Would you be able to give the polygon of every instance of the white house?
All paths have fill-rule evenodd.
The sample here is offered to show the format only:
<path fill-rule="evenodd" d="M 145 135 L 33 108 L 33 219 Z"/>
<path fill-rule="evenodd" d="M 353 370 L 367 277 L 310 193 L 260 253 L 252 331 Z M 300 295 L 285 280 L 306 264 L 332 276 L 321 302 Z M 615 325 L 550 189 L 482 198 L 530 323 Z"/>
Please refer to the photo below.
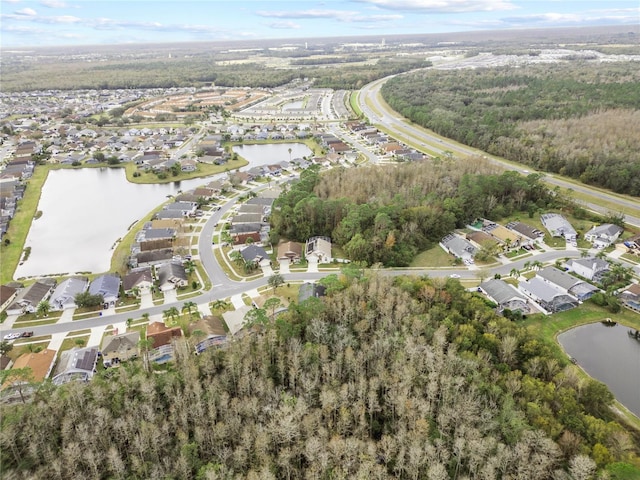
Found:
<path fill-rule="evenodd" d="M 602 224 L 604 225 L 595 226 L 585 233 L 585 239 L 593 244 L 594 248 L 605 248 L 615 242 L 615 240 L 619 237 L 623 230 L 621 227 L 611 224 Z"/>

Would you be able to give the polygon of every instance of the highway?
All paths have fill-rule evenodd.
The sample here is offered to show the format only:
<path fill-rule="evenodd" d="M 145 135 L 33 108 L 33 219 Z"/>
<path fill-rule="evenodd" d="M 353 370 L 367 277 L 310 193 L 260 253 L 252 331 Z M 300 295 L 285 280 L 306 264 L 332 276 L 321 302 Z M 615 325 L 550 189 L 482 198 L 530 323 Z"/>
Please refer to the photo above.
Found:
<path fill-rule="evenodd" d="M 360 90 L 357 98 L 359 107 L 373 125 L 377 125 L 389 131 L 397 139 L 406 143 L 424 147 L 438 154 L 444 154 L 449 151 L 454 155 L 468 156 L 473 155 L 480 155 L 495 164 L 510 170 L 516 170 L 524 174 L 528 174 L 527 165 L 517 166 L 502 159 L 490 155 L 477 149 L 466 146 L 452 140 L 437 135 L 429 130 L 413 125 L 405 118 L 393 110 L 381 99 L 380 90 L 383 84 L 395 75 L 372 82 Z M 623 207 L 640 210 L 640 201 L 627 196 L 619 195 L 586 185 L 568 181 L 557 175 L 545 174 L 544 181 L 551 185 L 573 190 L 607 202 L 616 203 Z M 582 202 L 586 208 L 605 215 L 610 210 L 600 204 L 592 202 Z M 640 227 L 640 216 L 624 214 L 626 223 L 635 227 Z"/>

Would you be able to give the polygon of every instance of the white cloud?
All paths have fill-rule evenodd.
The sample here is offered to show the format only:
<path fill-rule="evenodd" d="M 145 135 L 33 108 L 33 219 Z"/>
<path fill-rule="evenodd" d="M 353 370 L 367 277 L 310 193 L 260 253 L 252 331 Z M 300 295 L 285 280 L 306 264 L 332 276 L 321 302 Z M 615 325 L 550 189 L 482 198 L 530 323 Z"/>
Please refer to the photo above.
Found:
<path fill-rule="evenodd" d="M 402 10 L 410 10 L 415 12 L 432 13 L 456 13 L 469 12 L 510 10 L 516 8 L 509 0 L 352 0 L 356 2 L 370 4 L 383 9 L 390 9 L 395 11 Z"/>
<path fill-rule="evenodd" d="M 278 22 L 274 22 L 266 25 L 269 27 L 275 29 L 297 29 L 301 28 L 300 25 L 290 21 L 282 21 Z"/>
<path fill-rule="evenodd" d="M 342 22 L 384 22 L 402 19 L 404 16 L 397 14 L 379 15 L 365 15 L 357 11 L 337 10 L 319 10 L 314 9 L 310 10 L 290 11 L 258 11 L 256 14 L 263 17 L 271 18 L 294 19 L 331 19 Z"/>
<path fill-rule="evenodd" d="M 20 3 L 21 0 L 1 0 L 4 2 L 2 3 L 6 3 L 13 4 Z"/>
<path fill-rule="evenodd" d="M 51 8 L 64 8 L 68 7 L 68 6 L 65 2 L 57 0 L 41 0 L 40 4 L 46 7 Z"/>
<path fill-rule="evenodd" d="M 15 14 L 19 15 L 24 16 L 34 17 L 37 16 L 37 12 L 34 10 L 30 8 L 23 8 L 23 9 L 15 11 Z"/>

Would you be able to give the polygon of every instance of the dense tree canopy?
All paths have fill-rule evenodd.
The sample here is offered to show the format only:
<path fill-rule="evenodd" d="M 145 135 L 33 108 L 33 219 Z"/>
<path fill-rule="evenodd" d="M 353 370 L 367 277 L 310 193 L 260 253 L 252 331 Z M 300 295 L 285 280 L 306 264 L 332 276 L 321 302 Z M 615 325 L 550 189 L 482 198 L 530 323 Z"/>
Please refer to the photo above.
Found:
<path fill-rule="evenodd" d="M 498 173 L 483 159 L 478 157 L 461 159 L 446 158 L 399 165 L 395 168 L 379 167 L 355 169 L 334 169 L 321 175 L 314 169 L 304 172 L 300 181 L 278 199 L 271 217 L 273 241 L 282 237 L 302 241 L 313 235 L 329 236 L 335 244 L 343 248 L 349 259 L 372 264 L 379 262 L 387 266 L 407 266 L 416 254 L 438 242 L 455 228 L 463 226 L 478 217 L 499 219 L 516 211 L 524 211 L 547 207 L 556 200 L 542 184 L 538 175 L 523 176 L 513 171 Z"/>
<path fill-rule="evenodd" d="M 640 164 L 637 153 L 640 149 L 640 130 L 625 126 L 637 124 L 640 118 L 640 71 L 635 62 L 606 63 L 575 62 L 553 65 L 537 65 L 470 70 L 428 71 L 395 77 L 384 85 L 382 91 L 385 100 L 396 110 L 415 122 L 440 134 L 481 149 L 546 171 L 565 174 L 589 183 L 611 189 L 617 192 L 640 196 Z"/>
<path fill-rule="evenodd" d="M 252 478 L 400 478 L 523 478 L 530 479 L 568 478 L 560 474 L 622 465 L 633 473 L 634 439 L 612 418 L 608 405 L 613 398 L 603 384 L 580 377 L 527 330 L 497 316 L 478 298 L 452 279 L 445 282 L 423 278 L 389 278 L 345 274 L 337 277 L 331 298 L 291 305 L 288 314 L 258 324 L 254 334 L 198 356 L 189 355 L 185 344 L 178 344 L 177 363 L 162 374 L 145 374 L 138 360 L 99 375 L 88 385 L 76 383 L 57 388 L 45 384 L 32 403 L 3 408 L 0 453 L 4 474 L 9 478 Z"/>

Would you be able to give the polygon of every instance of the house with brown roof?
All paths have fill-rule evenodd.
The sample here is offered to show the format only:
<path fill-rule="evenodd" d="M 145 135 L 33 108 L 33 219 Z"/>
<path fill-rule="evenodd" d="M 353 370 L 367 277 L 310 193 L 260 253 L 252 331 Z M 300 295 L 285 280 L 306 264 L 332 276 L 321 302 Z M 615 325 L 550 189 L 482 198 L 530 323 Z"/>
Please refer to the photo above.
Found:
<path fill-rule="evenodd" d="M 290 241 L 286 242 L 280 242 L 277 249 L 277 259 L 279 262 L 286 261 L 293 263 L 299 262 L 302 258 L 303 246 L 301 243 Z"/>
<path fill-rule="evenodd" d="M 153 339 L 153 347 L 154 349 L 169 345 L 171 345 L 174 339 L 184 336 L 182 330 L 179 326 L 171 327 L 167 327 L 163 322 L 152 322 L 147 327 L 146 336 L 147 340 Z"/>
<path fill-rule="evenodd" d="M 216 316 L 206 315 L 188 327 L 192 337 L 200 339 L 195 346 L 195 350 L 198 354 L 210 347 L 215 346 L 219 346 L 225 343 L 227 332 L 223 323 L 222 319 Z"/>
<path fill-rule="evenodd" d="M 0 312 L 5 310 L 11 303 L 15 298 L 17 294 L 18 290 L 15 288 L 5 285 L 0 285 Z"/>
<path fill-rule="evenodd" d="M 12 368 L 13 369 L 31 368 L 32 380 L 36 382 L 41 382 L 48 378 L 52 371 L 57 352 L 55 350 L 45 349 L 37 353 L 29 352 L 24 354 L 17 358 Z M 14 384 L 9 378 L 2 388 L 7 388 Z"/>

